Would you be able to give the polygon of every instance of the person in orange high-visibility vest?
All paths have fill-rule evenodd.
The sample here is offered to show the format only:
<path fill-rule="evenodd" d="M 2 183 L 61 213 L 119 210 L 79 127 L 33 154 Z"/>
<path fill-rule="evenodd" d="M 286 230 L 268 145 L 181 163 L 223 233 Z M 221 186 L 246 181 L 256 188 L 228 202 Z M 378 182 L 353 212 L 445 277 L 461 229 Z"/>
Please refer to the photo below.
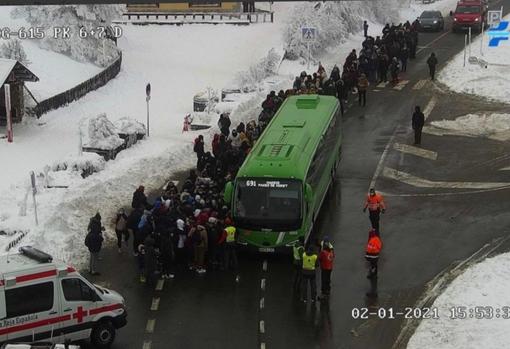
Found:
<path fill-rule="evenodd" d="M 368 207 L 369 213 L 369 217 L 372 227 L 379 233 L 379 228 L 380 212 L 385 213 L 386 207 L 382 195 L 376 192 L 374 188 L 371 188 L 367 196 L 363 210 L 365 213 Z"/>
<path fill-rule="evenodd" d="M 366 253 L 365 258 L 369 263 L 369 272 L 367 278 L 371 279 L 373 278 L 377 278 L 378 268 L 378 261 L 379 257 L 382 247 L 382 241 L 379 236 L 378 231 L 373 228 L 369 232 L 369 236 L 367 244 L 365 251 Z"/>

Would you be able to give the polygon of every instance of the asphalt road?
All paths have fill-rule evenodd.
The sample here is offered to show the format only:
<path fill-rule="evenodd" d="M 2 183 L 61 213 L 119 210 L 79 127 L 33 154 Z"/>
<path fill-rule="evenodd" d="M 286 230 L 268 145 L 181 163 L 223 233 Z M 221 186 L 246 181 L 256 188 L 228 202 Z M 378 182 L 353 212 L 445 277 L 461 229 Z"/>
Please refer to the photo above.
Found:
<path fill-rule="evenodd" d="M 503 229 L 510 224 L 508 190 L 488 191 L 459 195 L 456 189 L 420 188 L 387 178 L 378 170 L 386 166 L 438 181 L 505 181 L 504 175 L 493 171 L 501 154 L 507 154 L 509 149 L 497 142 L 461 137 L 443 137 L 423 135 L 423 147 L 438 152 L 437 162 L 398 152 L 391 146 L 396 142 L 411 144 L 410 117 L 415 105 L 426 106 L 434 95 L 438 103 L 431 113 L 430 120 L 444 112 L 454 115 L 470 108 L 488 110 L 505 108 L 474 99 L 441 92 L 441 86 L 427 82 L 422 89 L 413 89 L 416 83 L 427 78 L 428 72 L 425 62 L 431 51 L 435 51 L 441 64 L 461 50 L 464 42 L 462 34 L 442 33 L 421 33 L 418 59 L 409 62 L 408 71 L 402 77 L 410 82 L 401 90 L 385 87 L 368 93 L 367 107 L 351 106 L 344 117 L 344 153 L 334 188 L 325 203 L 315 233 L 329 236 L 334 240 L 336 257 L 332 280 L 332 295 L 330 301 L 316 306 L 298 303 L 292 293 L 292 267 L 288 256 L 246 256 L 241 260 L 240 283 L 235 283 L 232 273 L 212 272 L 201 276 L 182 272 L 173 280 L 168 280 L 156 291 L 138 284 L 133 257 L 126 253 L 120 255 L 112 248 L 104 252 L 103 273 L 97 281 L 117 290 L 127 298 L 130 324 L 119 332 L 114 348 L 264 348 L 326 348 L 392 348 L 404 323 L 402 317 L 392 320 L 380 320 L 374 317 L 367 320 L 354 320 L 351 315 L 352 309 L 366 307 L 371 309 L 412 307 L 423 292 L 427 283 L 444 270 L 467 258 L 485 244 L 509 233 Z M 368 218 L 361 211 L 365 193 L 374 180 L 377 189 L 387 194 L 388 211 L 382 218 L 383 255 L 381 259 L 377 298 L 364 295 L 373 286 L 367 281 L 363 252 L 369 225 Z M 510 8 L 510 0 L 496 3 Z"/>

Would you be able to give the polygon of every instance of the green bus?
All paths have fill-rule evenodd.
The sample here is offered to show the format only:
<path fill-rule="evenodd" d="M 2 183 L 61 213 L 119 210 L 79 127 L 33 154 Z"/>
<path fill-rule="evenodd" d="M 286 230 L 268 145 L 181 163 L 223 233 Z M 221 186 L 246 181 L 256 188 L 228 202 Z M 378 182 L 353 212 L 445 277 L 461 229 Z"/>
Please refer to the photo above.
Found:
<path fill-rule="evenodd" d="M 232 216 L 238 232 L 238 242 L 263 252 L 271 252 L 288 249 L 302 236 L 308 238 L 325 197 L 332 182 L 341 157 L 342 129 L 342 121 L 339 102 L 335 97 L 320 95 L 301 95 L 288 97 L 272 119 L 241 166 L 234 181 L 226 184 L 224 199 L 231 207 Z"/>

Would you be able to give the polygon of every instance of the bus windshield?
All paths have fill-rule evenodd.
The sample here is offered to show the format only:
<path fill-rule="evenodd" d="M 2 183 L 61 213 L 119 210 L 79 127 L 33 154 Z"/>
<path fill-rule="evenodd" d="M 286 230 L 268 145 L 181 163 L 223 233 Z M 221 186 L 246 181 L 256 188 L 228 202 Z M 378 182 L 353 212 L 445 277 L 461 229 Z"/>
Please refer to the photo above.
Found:
<path fill-rule="evenodd" d="M 296 180 L 266 179 L 243 179 L 237 179 L 235 198 L 235 210 L 234 215 L 237 227 L 248 229 L 294 230 L 301 228 L 301 197 L 302 187 L 301 182 Z"/>

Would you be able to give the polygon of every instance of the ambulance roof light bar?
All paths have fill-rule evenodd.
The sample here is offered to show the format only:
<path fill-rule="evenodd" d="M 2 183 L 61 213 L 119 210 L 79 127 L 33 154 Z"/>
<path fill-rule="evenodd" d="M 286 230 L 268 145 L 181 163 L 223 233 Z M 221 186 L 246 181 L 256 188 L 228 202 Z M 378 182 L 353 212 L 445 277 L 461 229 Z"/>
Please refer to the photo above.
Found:
<path fill-rule="evenodd" d="M 19 248 L 19 252 L 27 257 L 40 263 L 50 263 L 53 261 L 53 257 L 50 255 L 31 246 L 24 246 Z"/>

